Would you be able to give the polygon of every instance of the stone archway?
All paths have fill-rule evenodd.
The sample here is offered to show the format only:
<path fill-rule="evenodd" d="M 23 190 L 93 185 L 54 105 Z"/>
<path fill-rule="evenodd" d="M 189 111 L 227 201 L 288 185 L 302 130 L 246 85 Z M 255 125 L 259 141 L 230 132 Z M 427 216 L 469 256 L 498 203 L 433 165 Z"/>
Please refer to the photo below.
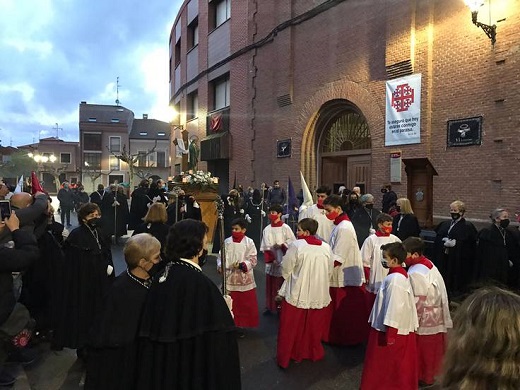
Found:
<path fill-rule="evenodd" d="M 301 111 L 297 126 L 303 129 L 301 149 L 301 170 L 311 191 L 322 183 L 318 183 L 321 157 L 319 150 L 320 136 L 327 127 L 326 120 L 337 119 L 340 114 L 345 112 L 346 106 L 363 116 L 370 131 L 371 149 L 384 147 L 383 142 L 376 141 L 384 135 L 384 117 L 372 94 L 357 83 L 347 80 L 341 80 L 325 85 L 308 100 Z M 369 155 L 371 169 L 382 169 L 382 162 L 373 161 Z M 367 192 L 371 191 L 371 185 L 370 180 L 366 187 Z M 329 104 L 334 107 L 324 110 Z M 336 116 L 333 114 L 337 108 Z"/>

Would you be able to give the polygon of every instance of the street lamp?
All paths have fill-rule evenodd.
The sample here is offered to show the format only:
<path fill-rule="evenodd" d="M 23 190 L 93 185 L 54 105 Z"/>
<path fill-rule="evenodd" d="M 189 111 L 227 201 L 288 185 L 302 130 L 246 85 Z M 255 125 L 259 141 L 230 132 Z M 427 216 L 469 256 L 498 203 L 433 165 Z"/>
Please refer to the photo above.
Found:
<path fill-rule="evenodd" d="M 483 0 L 465 0 L 466 5 L 469 7 L 472 15 L 472 22 L 478 27 L 482 28 L 485 33 L 491 40 L 492 45 L 494 45 L 496 41 L 496 24 L 489 25 L 482 23 L 477 20 L 478 16 L 478 12 L 481 6 L 485 4 Z"/>

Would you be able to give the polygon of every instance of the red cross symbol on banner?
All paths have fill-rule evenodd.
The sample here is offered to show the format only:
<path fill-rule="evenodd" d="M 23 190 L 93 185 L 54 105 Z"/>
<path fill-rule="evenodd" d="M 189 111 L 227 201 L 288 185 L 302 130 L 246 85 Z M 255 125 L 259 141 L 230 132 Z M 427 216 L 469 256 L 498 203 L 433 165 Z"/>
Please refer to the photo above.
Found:
<path fill-rule="evenodd" d="M 392 100 L 391 104 L 393 108 L 395 108 L 397 112 L 407 111 L 410 106 L 414 103 L 414 89 L 409 86 L 409 84 L 403 84 L 397 86 L 392 95 Z"/>

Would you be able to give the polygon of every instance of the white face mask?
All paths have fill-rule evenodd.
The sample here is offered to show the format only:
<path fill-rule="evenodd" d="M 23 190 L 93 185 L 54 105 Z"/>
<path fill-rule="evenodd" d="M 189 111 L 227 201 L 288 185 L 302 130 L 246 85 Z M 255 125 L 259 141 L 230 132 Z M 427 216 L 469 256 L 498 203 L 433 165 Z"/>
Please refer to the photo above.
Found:
<path fill-rule="evenodd" d="M 390 268 L 388 263 L 387 260 L 383 258 L 381 261 L 381 263 L 383 267 L 383 268 L 388 269 Z"/>

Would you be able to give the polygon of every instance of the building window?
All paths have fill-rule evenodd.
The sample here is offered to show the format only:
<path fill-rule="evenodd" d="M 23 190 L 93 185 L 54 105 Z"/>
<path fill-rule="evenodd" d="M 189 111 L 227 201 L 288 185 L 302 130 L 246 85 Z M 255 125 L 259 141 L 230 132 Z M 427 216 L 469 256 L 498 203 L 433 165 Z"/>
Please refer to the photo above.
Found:
<path fill-rule="evenodd" d="M 86 133 L 83 136 L 83 150 L 101 151 L 102 149 L 102 135 L 100 134 Z"/>
<path fill-rule="evenodd" d="M 189 50 L 198 45 L 199 41 L 199 33 L 198 22 L 198 18 L 195 18 L 188 26 L 188 50 Z"/>
<path fill-rule="evenodd" d="M 229 19 L 231 15 L 231 0 L 213 0 L 210 4 L 209 11 L 210 31 L 218 27 Z"/>
<path fill-rule="evenodd" d="M 142 131 L 138 134 L 141 136 L 146 136 L 149 134 L 145 131 Z"/>
<path fill-rule="evenodd" d="M 175 46 L 175 67 L 176 67 L 180 64 L 181 60 L 181 40 L 179 39 Z"/>
<path fill-rule="evenodd" d="M 97 118 L 93 117 L 91 117 L 87 120 L 90 122 L 97 122 Z"/>
<path fill-rule="evenodd" d="M 121 150 L 121 137 L 117 136 L 110 136 L 109 139 L 109 148 L 110 152 L 120 152 Z"/>
<path fill-rule="evenodd" d="M 166 133 L 164 132 L 157 132 L 157 136 L 166 136 Z"/>
<path fill-rule="evenodd" d="M 109 175 L 109 184 L 118 184 L 123 183 L 124 180 L 124 176 L 122 175 Z"/>
<path fill-rule="evenodd" d="M 155 165 L 159 168 L 162 168 L 166 167 L 166 153 L 163 151 L 158 151 L 157 154 L 157 165 Z"/>
<path fill-rule="evenodd" d="M 116 118 L 112 118 L 111 121 L 113 123 L 119 123 L 120 121 L 120 119 Z"/>
<path fill-rule="evenodd" d="M 85 167 L 88 169 L 100 170 L 101 168 L 101 153 L 84 153 L 84 157 Z"/>
<path fill-rule="evenodd" d="M 185 119 L 190 120 L 198 117 L 198 93 L 199 92 L 195 91 L 187 95 L 187 112 L 186 114 L 187 118 Z"/>
<path fill-rule="evenodd" d="M 230 87 L 229 74 L 214 81 L 213 82 L 213 110 L 218 110 L 230 106 Z"/>
<path fill-rule="evenodd" d="M 70 164 L 71 162 L 71 154 L 69 153 L 60 153 L 60 163 L 63 164 Z"/>
<path fill-rule="evenodd" d="M 145 151 L 138 151 L 138 159 L 137 164 L 138 162 L 138 167 L 146 167 L 146 162 L 147 152 Z"/>
<path fill-rule="evenodd" d="M 120 159 L 115 156 L 111 156 L 113 155 L 109 156 L 109 169 L 113 171 L 119 171 L 120 169 Z"/>

